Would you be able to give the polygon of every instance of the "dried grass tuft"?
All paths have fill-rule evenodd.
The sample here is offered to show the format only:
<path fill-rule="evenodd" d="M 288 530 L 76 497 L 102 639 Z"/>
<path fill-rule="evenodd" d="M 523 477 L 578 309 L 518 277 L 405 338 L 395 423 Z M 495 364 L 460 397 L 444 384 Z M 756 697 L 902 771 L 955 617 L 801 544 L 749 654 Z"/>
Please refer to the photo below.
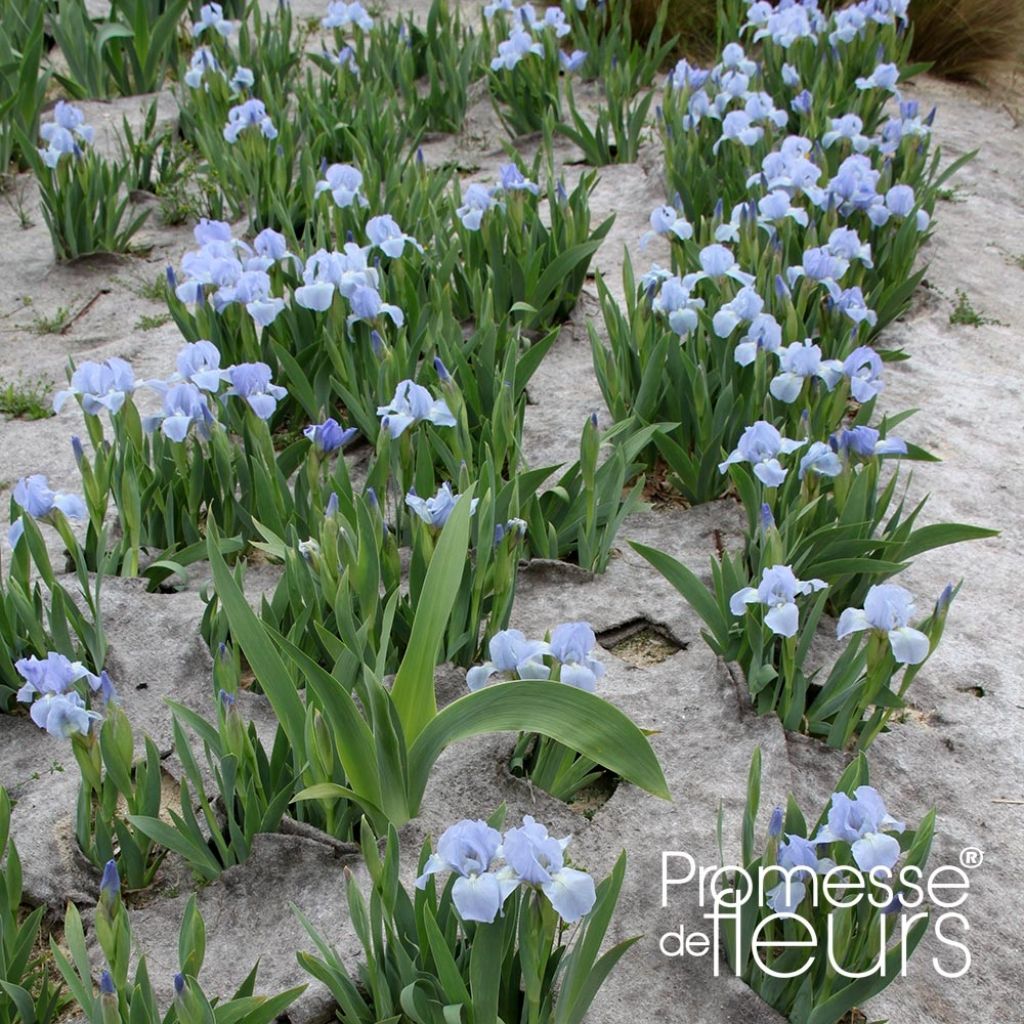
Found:
<path fill-rule="evenodd" d="M 932 73 L 949 78 L 976 80 L 983 79 L 999 69 L 1024 67 L 1024 0 L 914 0 L 910 7 L 914 30 L 913 59 L 933 63 Z"/>
<path fill-rule="evenodd" d="M 1024 70 L 1024 0 L 913 0 L 910 11 L 914 27 L 913 60 L 933 64 L 932 73 L 954 79 L 979 80 L 1004 69 Z M 716 0 L 669 0 L 670 6 L 665 35 L 679 35 L 678 56 L 686 56 L 692 60 L 710 61 L 715 55 Z M 661 0 L 632 0 L 630 16 L 634 33 L 641 39 L 654 27 Z"/>
<path fill-rule="evenodd" d="M 669 0 L 669 8 L 663 40 L 677 35 L 679 39 L 673 58 L 685 56 L 692 60 L 710 63 L 716 57 L 716 25 L 717 13 L 715 0 Z M 630 18 L 634 37 L 644 39 L 655 26 L 662 0 L 634 0 L 630 5 Z"/>

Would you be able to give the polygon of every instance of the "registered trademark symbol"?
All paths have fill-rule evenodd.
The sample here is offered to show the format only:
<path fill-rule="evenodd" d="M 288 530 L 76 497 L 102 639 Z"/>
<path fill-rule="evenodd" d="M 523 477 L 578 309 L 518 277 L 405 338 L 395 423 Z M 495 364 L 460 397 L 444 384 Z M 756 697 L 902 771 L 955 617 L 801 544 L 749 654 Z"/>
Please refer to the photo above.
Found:
<path fill-rule="evenodd" d="M 974 847 L 965 847 L 960 853 L 959 859 L 962 867 L 969 869 L 975 868 L 981 865 L 984 859 L 984 854 L 981 849 Z"/>

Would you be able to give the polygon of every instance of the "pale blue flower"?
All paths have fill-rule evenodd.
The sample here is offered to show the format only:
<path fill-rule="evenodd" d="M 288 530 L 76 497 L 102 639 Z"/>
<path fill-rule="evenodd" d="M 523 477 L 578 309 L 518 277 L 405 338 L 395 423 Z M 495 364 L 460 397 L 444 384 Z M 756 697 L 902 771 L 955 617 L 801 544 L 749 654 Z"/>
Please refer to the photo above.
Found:
<path fill-rule="evenodd" d="M 877 185 L 881 172 L 875 169 L 868 157 L 861 154 L 853 154 L 845 159 L 840 165 L 835 176 L 830 180 L 827 191 L 839 200 L 840 210 L 845 215 L 854 210 L 868 210 L 882 201 L 877 192 Z"/>
<path fill-rule="evenodd" d="M 867 22 L 867 14 L 858 4 L 850 7 L 836 11 L 834 15 L 834 28 L 828 38 L 833 47 L 840 43 L 848 44 L 864 32 Z"/>
<path fill-rule="evenodd" d="M 520 61 L 530 54 L 543 56 L 544 52 L 543 44 L 533 39 L 529 33 L 516 27 L 511 33 L 508 39 L 501 42 L 498 47 L 498 54 L 491 62 L 490 66 L 492 71 L 513 70 Z"/>
<path fill-rule="evenodd" d="M 803 116 L 809 116 L 814 107 L 814 98 L 812 93 L 808 89 L 804 89 L 793 98 L 790 105 L 793 111 Z"/>
<path fill-rule="evenodd" d="M 749 286 L 740 289 L 732 300 L 722 306 L 715 314 L 712 321 L 715 334 L 721 338 L 728 338 L 741 323 L 751 324 L 761 315 L 765 302 L 755 288 Z"/>
<path fill-rule="evenodd" d="M 641 288 L 647 293 L 649 297 L 659 288 L 662 283 L 673 277 L 672 272 L 656 263 L 652 263 L 650 270 L 645 273 L 640 279 Z"/>
<path fill-rule="evenodd" d="M 587 52 L 576 49 L 570 55 L 559 49 L 559 58 L 563 69 L 567 74 L 575 72 L 580 69 L 585 62 L 588 55 Z"/>
<path fill-rule="evenodd" d="M 879 868 L 892 869 L 901 854 L 898 840 L 884 833 L 891 832 L 902 833 L 906 826 L 890 816 L 880 795 L 871 786 L 860 786 L 855 791 L 852 799 L 845 793 L 833 793 L 826 824 L 819 831 L 814 840 L 817 844 L 837 842 L 849 842 L 856 863 L 861 870 L 870 873 Z"/>
<path fill-rule="evenodd" d="M 383 315 L 387 315 L 396 327 L 402 327 L 405 321 L 404 313 L 398 306 L 384 301 L 376 289 L 368 285 L 358 285 L 349 297 L 352 312 L 347 319 L 347 324 L 350 328 L 356 322 L 374 322 Z"/>
<path fill-rule="evenodd" d="M 236 396 L 244 399 L 253 411 L 260 419 L 267 420 L 275 413 L 278 401 L 287 396 L 286 388 L 271 383 L 271 368 L 264 362 L 236 364 L 226 370 L 226 379 L 232 384 L 223 397 Z"/>
<path fill-rule="evenodd" d="M 355 51 L 349 46 L 344 46 L 336 54 L 326 49 L 323 52 L 323 57 L 335 65 L 340 68 L 346 68 L 357 78 L 360 74 L 360 70 L 356 58 Z"/>
<path fill-rule="evenodd" d="M 806 227 L 808 223 L 808 215 L 806 211 L 798 207 L 793 206 L 790 194 L 785 189 L 775 189 L 758 201 L 759 222 L 763 225 L 778 225 L 788 218 L 800 225 Z"/>
<path fill-rule="evenodd" d="M 753 75 L 757 70 L 757 64 L 748 58 L 742 46 L 736 42 L 729 42 L 723 48 L 720 60 L 720 66 L 725 69 L 738 71 L 748 76 Z"/>
<path fill-rule="evenodd" d="M 916 202 L 915 194 L 912 187 L 904 184 L 898 184 L 891 187 L 887 192 L 885 198 L 885 204 L 893 215 L 906 218 L 914 209 Z"/>
<path fill-rule="evenodd" d="M 763 92 L 750 92 L 744 94 L 745 103 L 744 110 L 753 123 L 761 122 L 771 125 L 778 129 L 784 128 L 788 121 L 788 113 L 777 108 L 770 94 Z"/>
<path fill-rule="evenodd" d="M 146 381 L 147 385 L 162 391 L 174 383 L 187 382 L 206 392 L 216 393 L 224 379 L 224 372 L 220 367 L 221 354 L 214 344 L 207 340 L 202 339 L 192 343 L 186 343 L 176 357 L 176 373 L 165 382 L 159 381 Z"/>
<path fill-rule="evenodd" d="M 848 260 L 835 255 L 825 246 L 808 248 L 803 254 L 801 266 L 794 266 L 787 269 L 788 284 L 793 287 L 802 276 L 816 282 L 838 281 L 850 269 Z"/>
<path fill-rule="evenodd" d="M 330 454 L 342 448 L 352 440 L 358 432 L 357 428 L 353 427 L 343 429 L 335 418 L 329 418 L 320 424 L 312 424 L 303 429 L 303 435 L 324 454 Z"/>
<path fill-rule="evenodd" d="M 731 111 L 723 117 L 721 136 L 714 144 L 712 148 L 713 153 L 717 154 L 723 142 L 728 141 L 734 141 L 746 147 L 752 147 L 764 137 L 764 127 L 756 125 L 745 111 Z"/>
<path fill-rule="evenodd" d="M 362 248 L 352 243 L 345 243 L 344 252 L 319 250 L 307 259 L 303 273 L 304 284 L 294 291 L 295 303 L 302 307 L 323 313 L 330 307 L 336 291 L 350 299 L 357 288 L 364 286 L 376 289 L 380 278 L 376 269 L 368 266 L 367 261 L 368 248 Z"/>
<path fill-rule="evenodd" d="M 392 258 L 399 258 L 402 254 L 407 243 L 422 253 L 424 248 L 415 238 L 403 232 L 399 226 L 390 215 L 385 214 L 370 218 L 366 226 L 366 234 L 373 246 L 380 249 L 386 255 Z"/>
<path fill-rule="evenodd" d="M 596 901 L 596 889 L 592 878 L 587 873 L 564 866 L 564 851 L 570 840 L 570 836 L 560 840 L 549 836 L 547 829 L 529 815 L 525 815 L 521 827 L 508 830 L 503 838 L 501 853 L 510 869 L 523 884 L 538 886 L 565 923 L 575 923 L 591 911 Z"/>
<path fill-rule="evenodd" d="M 901 664 L 918 665 L 928 657 L 930 650 L 930 641 L 927 635 L 907 625 L 916 612 L 913 596 L 905 588 L 892 584 L 879 584 L 871 587 L 866 595 L 863 609 L 848 608 L 841 614 L 837 628 L 837 638 L 843 639 L 855 632 L 873 630 L 888 637 L 895 660 Z"/>
<path fill-rule="evenodd" d="M 549 678 L 550 671 L 542 658 L 551 652 L 549 644 L 543 641 L 528 640 L 520 630 L 508 629 L 494 634 L 489 643 L 490 660 L 478 666 L 471 667 L 467 672 L 466 683 L 471 692 L 485 687 L 498 673 L 515 673 L 515 678 L 540 680 Z"/>
<path fill-rule="evenodd" d="M 779 350 L 780 371 L 769 384 L 769 390 L 773 397 L 786 404 L 796 401 L 803 389 L 805 382 L 813 378 L 821 379 L 830 392 L 843 376 L 843 365 L 837 360 L 823 360 L 821 349 L 809 339 L 802 342 L 794 342 Z"/>
<path fill-rule="evenodd" d="M 215 31 L 223 37 L 228 38 L 236 28 L 235 23 L 224 18 L 221 3 L 212 2 L 201 5 L 199 15 L 199 20 L 192 25 L 192 38 L 197 38 L 208 29 Z"/>
<path fill-rule="evenodd" d="M 534 33 L 546 30 L 553 30 L 557 38 L 562 38 L 570 33 L 571 27 L 566 20 L 563 10 L 559 7 L 546 7 L 544 14 L 540 19 L 533 16 L 533 9 L 531 4 L 525 4 L 520 10 Z"/>
<path fill-rule="evenodd" d="M 415 515 L 434 529 L 441 529 L 447 522 L 458 500 L 458 495 L 453 493 L 450 483 L 446 481 L 441 486 L 433 497 L 423 499 L 411 491 L 406 495 L 405 503 Z M 475 511 L 479 500 L 474 498 L 471 502 L 471 516 Z"/>
<path fill-rule="evenodd" d="M 437 426 L 456 427 L 456 421 L 445 401 L 441 399 L 435 399 L 426 388 L 410 380 L 404 380 L 398 384 L 393 398 L 389 404 L 378 407 L 377 414 L 381 419 L 381 427 L 388 431 L 392 438 L 397 438 L 410 426 L 421 421 L 428 421 Z"/>
<path fill-rule="evenodd" d="M 99 415 L 104 408 L 113 415 L 121 409 L 126 398 L 134 392 L 136 385 L 132 366 L 123 359 L 114 357 L 101 363 L 87 361 L 79 365 L 72 374 L 69 388 L 60 391 L 54 396 L 53 411 L 59 413 L 68 398 L 74 396 L 80 397 L 82 408 L 89 415 Z"/>
<path fill-rule="evenodd" d="M 315 274 L 314 279 L 298 287 L 293 294 L 296 305 L 302 306 L 303 309 L 311 309 L 315 312 L 321 313 L 331 308 L 331 304 L 334 300 L 335 287 L 331 282 L 322 280 L 315 280 Z"/>
<path fill-rule="evenodd" d="M 707 80 L 710 74 L 709 70 L 692 66 L 686 59 L 680 59 L 668 77 L 667 83 L 668 87 L 678 90 L 696 90 L 701 88 Z"/>
<path fill-rule="evenodd" d="M 162 395 L 163 414 L 144 417 L 143 426 L 148 431 L 153 431 L 158 424 L 163 435 L 173 442 L 180 443 L 185 440 L 193 424 L 202 437 L 209 437 L 213 416 L 210 410 L 206 395 L 195 385 L 186 381 L 167 388 Z"/>
<path fill-rule="evenodd" d="M 200 86 L 207 71 L 218 73 L 222 74 L 220 65 L 212 51 L 207 46 L 199 46 L 191 56 L 189 67 L 184 76 L 184 81 L 189 88 L 195 89 Z"/>
<path fill-rule="evenodd" d="M 744 615 L 749 604 L 759 604 L 768 609 L 764 616 L 764 622 L 774 634 L 788 638 L 795 635 L 799 627 L 799 612 L 796 603 L 797 596 L 810 594 L 826 588 L 827 584 L 818 578 L 805 581 L 798 580 L 791 568 L 785 564 L 764 568 L 761 581 L 757 588 L 745 587 L 730 597 L 730 611 L 737 616 Z"/>
<path fill-rule="evenodd" d="M 232 303 L 244 305 L 248 313 L 254 321 L 262 326 L 269 326 L 284 309 L 286 301 L 270 294 L 271 282 L 269 275 L 263 270 L 243 270 L 231 284 L 224 285 L 215 292 L 211 301 L 217 314 Z"/>
<path fill-rule="evenodd" d="M 745 286 L 754 285 L 756 278 L 752 275 L 741 270 L 731 250 L 720 244 L 712 244 L 702 249 L 699 254 L 699 260 L 702 270 L 698 277 L 706 277 L 715 280 L 719 280 L 724 277 L 728 277 Z"/>
<path fill-rule="evenodd" d="M 14 487 L 12 495 L 14 503 L 35 519 L 50 521 L 55 511 L 59 511 L 70 519 L 80 520 L 87 516 L 87 510 L 83 499 L 76 495 L 55 492 L 49 488 L 47 477 L 38 473 L 19 480 Z M 12 548 L 16 546 L 24 531 L 24 525 L 20 516 L 11 524 L 8 535 L 8 542 Z"/>
<path fill-rule="evenodd" d="M 781 327 L 772 314 L 760 313 L 751 323 L 747 333 L 736 347 L 733 358 L 740 365 L 750 365 L 756 358 L 758 351 L 777 352 L 781 346 L 782 338 Z"/>
<path fill-rule="evenodd" d="M 826 477 L 835 477 L 841 474 L 843 470 L 843 463 L 829 445 L 825 442 L 815 441 L 808 449 L 799 464 L 798 478 L 802 481 L 809 472 Z"/>
<path fill-rule="evenodd" d="M 491 190 L 480 184 L 475 183 L 469 185 L 463 195 L 463 204 L 457 208 L 456 213 L 464 227 L 472 232 L 480 229 L 483 214 L 491 209 L 494 204 Z"/>
<path fill-rule="evenodd" d="M 698 327 L 699 320 L 698 311 L 704 308 L 704 300 L 691 297 L 692 279 L 693 275 L 688 275 L 688 279 L 675 276 L 671 276 L 663 280 L 659 293 L 652 301 L 652 311 L 666 316 L 671 330 L 681 337 L 685 337 Z"/>
<path fill-rule="evenodd" d="M 605 666 L 591 655 L 598 644 L 593 629 L 588 622 L 568 622 L 557 626 L 551 634 L 550 653 L 561 664 L 559 678 L 562 683 L 591 692 L 595 690 L 597 679 L 605 674 Z"/>
<path fill-rule="evenodd" d="M 778 847 L 777 865 L 788 873 L 783 880 L 765 894 L 767 903 L 774 913 L 781 915 L 793 915 L 806 895 L 806 884 L 800 880 L 801 876 L 825 874 L 836 866 L 832 859 L 818 857 L 815 842 L 791 833 Z"/>
<path fill-rule="evenodd" d="M 784 3 L 775 8 L 768 4 L 757 3 L 752 7 L 752 12 L 756 10 L 756 16 L 761 25 L 754 34 L 754 42 L 768 37 L 778 46 L 787 49 L 801 39 L 814 39 L 825 28 L 826 20 L 820 11 L 813 5 L 792 4 L 788 5 Z M 752 19 L 749 24 L 757 24 Z"/>
<path fill-rule="evenodd" d="M 53 112 L 54 121 L 40 124 L 39 135 L 47 144 L 46 148 L 37 150 L 47 167 L 55 168 L 63 155 L 81 156 L 82 152 L 79 143 L 91 144 L 94 137 L 94 129 L 84 123 L 84 115 L 80 108 L 64 101 L 59 100 Z"/>
<path fill-rule="evenodd" d="M 863 132 L 864 124 L 862 119 L 856 114 L 847 114 L 837 118 L 831 119 L 831 129 L 823 134 L 821 141 L 823 148 L 827 149 L 840 140 L 849 141 L 855 153 L 864 153 L 871 148 L 872 142 Z"/>
<path fill-rule="evenodd" d="M 100 720 L 102 716 L 97 712 L 87 709 L 83 700 L 77 692 L 71 691 L 62 694 L 46 693 L 31 705 L 29 713 L 32 720 L 37 726 L 56 738 L 65 739 L 77 734 L 85 735 L 89 733 L 92 721 Z"/>
<path fill-rule="evenodd" d="M 226 141 L 232 144 L 236 142 L 241 132 L 248 128 L 258 128 L 265 139 L 271 140 L 277 137 L 278 132 L 267 112 L 263 101 L 255 98 L 250 98 L 242 103 L 234 106 L 228 111 L 228 121 L 223 130 L 223 136 Z"/>
<path fill-rule="evenodd" d="M 315 198 L 324 192 L 329 192 L 338 208 L 346 208 L 355 204 L 364 207 L 368 206 L 368 201 L 361 193 L 363 175 L 358 169 L 349 164 L 336 163 L 327 167 L 324 173 L 324 178 L 316 183 L 314 191 Z"/>
<path fill-rule="evenodd" d="M 526 191 L 538 196 L 540 190 L 538 185 L 525 177 L 517 165 L 513 163 L 503 164 L 499 169 L 500 182 L 499 189 L 505 192 Z"/>
<path fill-rule="evenodd" d="M 893 63 L 885 63 L 877 66 L 870 76 L 856 78 L 855 83 L 857 88 L 862 91 L 874 88 L 883 89 L 893 93 L 897 92 L 900 73 L 899 67 Z"/>
<path fill-rule="evenodd" d="M 288 251 L 287 242 L 283 234 L 270 228 L 266 228 L 257 234 L 253 242 L 253 248 L 257 255 L 274 263 L 289 259 L 298 262 L 297 258 Z"/>
<path fill-rule="evenodd" d="M 873 267 L 871 248 L 870 243 L 862 242 L 856 231 L 844 227 L 840 227 L 835 229 L 830 233 L 826 248 L 834 256 L 850 262 L 856 260 L 869 268 Z"/>
<path fill-rule="evenodd" d="M 877 322 L 877 313 L 868 307 L 863 293 L 859 285 L 844 290 L 836 281 L 830 279 L 823 282 L 829 293 L 831 306 L 843 314 L 856 324 L 865 323 L 873 327 Z"/>
<path fill-rule="evenodd" d="M 193 236 L 197 244 L 203 248 L 214 243 L 221 243 L 230 248 L 245 245 L 233 237 L 231 226 L 227 222 L 210 219 L 202 217 L 193 230 Z"/>
<path fill-rule="evenodd" d="M 850 393 L 857 402 L 867 402 L 876 397 L 882 390 L 884 386 L 882 379 L 883 363 L 876 351 L 868 346 L 861 346 L 854 350 L 843 362 L 843 370 L 850 380 Z"/>
<path fill-rule="evenodd" d="M 831 436 L 830 443 L 835 451 L 842 454 L 866 458 L 884 455 L 903 455 L 907 453 L 907 447 L 904 441 L 895 437 L 881 438 L 878 430 L 865 425 L 841 430 Z"/>
<path fill-rule="evenodd" d="M 344 0 L 333 0 L 328 5 L 327 13 L 321 20 L 322 27 L 329 29 L 344 29 L 354 26 L 364 31 L 371 31 L 374 22 L 361 2 L 353 2 L 349 3 Z"/>
<path fill-rule="evenodd" d="M 229 82 L 229 85 L 234 95 L 242 92 L 247 89 L 252 88 L 255 82 L 255 76 L 252 70 L 243 66 L 237 66 Z"/>
<path fill-rule="evenodd" d="M 783 438 L 775 427 L 766 421 L 759 421 L 745 428 L 736 448 L 719 467 L 721 473 L 727 472 L 729 466 L 738 463 L 749 463 L 753 468 L 754 475 L 766 486 L 775 488 L 782 483 L 789 471 L 781 466 L 778 455 L 793 453 L 807 442 Z"/>
<path fill-rule="evenodd" d="M 518 880 L 509 877 L 502 878 L 490 868 L 496 860 L 501 843 L 501 834 L 481 820 L 463 820 L 449 827 L 439 839 L 436 853 L 430 856 L 415 884 L 420 889 L 424 889 L 430 876 L 443 871 L 451 871 L 458 875 L 452 889 L 452 900 L 462 920 L 490 923 L 496 918 L 505 900 L 518 886 Z"/>
<path fill-rule="evenodd" d="M 653 235 L 672 236 L 677 239 L 685 241 L 693 237 L 694 230 L 683 214 L 679 213 L 673 206 L 665 205 L 657 207 L 651 212 L 649 220 L 651 231 L 643 236 L 641 243 Z"/>
<path fill-rule="evenodd" d="M 34 656 L 19 659 L 15 664 L 15 669 L 25 681 L 17 692 L 16 699 L 22 703 L 31 703 L 36 695 L 65 693 L 72 689 L 77 681 L 84 679 L 92 691 L 100 691 L 102 684 L 101 678 L 89 671 L 80 661 L 72 662 L 65 656 L 57 652 L 49 652 L 44 659 L 39 659 Z"/>

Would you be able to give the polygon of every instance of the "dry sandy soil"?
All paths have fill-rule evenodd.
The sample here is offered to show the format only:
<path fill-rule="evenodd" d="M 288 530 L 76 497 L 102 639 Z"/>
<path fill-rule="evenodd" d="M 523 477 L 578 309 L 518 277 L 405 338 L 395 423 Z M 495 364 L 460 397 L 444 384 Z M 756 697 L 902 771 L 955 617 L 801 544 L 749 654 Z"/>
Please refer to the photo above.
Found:
<path fill-rule="evenodd" d="M 868 1020 L 886 1017 L 896 1024 L 1020 1023 L 1024 789 L 1021 594 L 1024 577 L 1024 124 L 1024 104 L 1010 92 L 955 86 L 925 78 L 913 88 L 924 107 L 939 106 L 934 135 L 948 161 L 974 148 L 979 154 L 957 177 L 955 194 L 937 208 L 938 230 L 924 253 L 929 272 L 911 313 L 888 330 L 885 340 L 913 357 L 889 371 L 885 410 L 919 409 L 901 433 L 943 459 L 915 470 L 910 493 L 931 495 L 924 518 L 978 523 L 999 528 L 1000 537 L 922 556 L 900 579 L 926 606 L 949 580 L 965 579 L 940 648 L 911 690 L 912 712 L 871 748 L 872 779 L 897 817 L 915 824 L 931 806 L 939 810 L 932 865 L 957 863 L 965 846 L 983 850 L 964 909 L 972 969 L 958 981 L 940 978 L 930 960 L 953 969 L 959 956 L 928 937 L 903 978 L 867 1006 Z M 698 620 L 680 599 L 624 542 L 636 538 L 663 548 L 703 573 L 718 540 L 735 541 L 741 525 L 735 504 L 721 502 L 691 510 L 656 508 L 628 521 L 607 575 L 594 579 L 568 566 L 536 564 L 524 568 L 512 623 L 535 635 L 568 618 L 587 618 L 602 637 L 635 622 L 656 623 L 675 644 L 650 653 L 637 641 L 608 651 L 602 693 L 648 729 L 675 798 L 669 805 L 623 784 L 591 820 L 523 785 L 504 769 L 513 738 L 500 736 L 450 749 L 439 763 L 420 817 L 404 833 L 406 853 L 460 817 L 483 815 L 505 800 L 512 820 L 526 812 L 574 835 L 574 856 L 597 873 L 607 872 L 623 845 L 631 857 L 614 936 L 645 934 L 601 991 L 588 1019 L 596 1024 L 666 1019 L 743 1024 L 780 1019 L 734 978 L 714 978 L 709 959 L 666 959 L 658 950 L 663 932 L 707 928 L 691 885 L 660 907 L 661 851 L 687 850 L 704 865 L 718 863 L 713 829 L 720 800 L 725 808 L 726 856 L 736 856 L 747 768 L 755 744 L 765 751 L 765 811 L 792 789 L 810 816 L 817 815 L 844 763 L 843 756 L 751 715 L 727 671 L 700 641 Z M 63 383 L 65 361 L 124 356 L 141 378 L 166 374 L 181 340 L 171 324 L 144 331 L 140 321 L 163 311 L 140 292 L 191 246 L 189 228 L 162 228 L 154 217 L 140 240 L 152 247 L 147 256 L 56 266 L 31 182 L 23 179 L 0 207 L 0 378 Z M 261 957 L 264 989 L 304 981 L 292 951 L 309 946 L 290 908 L 294 902 L 346 951 L 354 948 L 343 910 L 341 869 L 351 851 L 315 835 L 261 836 L 252 858 L 200 892 L 208 930 L 207 991 L 224 993 Z M 165 696 L 207 711 L 210 664 L 198 631 L 201 578 L 181 594 L 147 595 L 136 582 L 112 580 L 104 587 L 111 670 L 133 719 L 153 735 L 175 773 Z M 96 880 L 81 865 L 71 838 L 76 775 L 69 751 L 21 717 L 0 716 L 0 779 L 18 800 L 13 829 L 25 860 L 28 894 L 58 911 L 69 897 L 91 906 Z M 575 313 L 533 381 L 527 427 L 528 455 L 537 464 L 573 457 L 582 418 L 603 404 L 592 370 L 585 326 L 598 309 L 590 283 Z M 636 263 L 665 259 L 655 246 L 638 251 L 651 206 L 663 201 L 659 151 L 653 142 L 635 165 L 604 168 L 593 202 L 595 221 L 614 211 L 617 222 L 594 262 L 616 287 L 625 245 Z M 71 405 L 59 416 L 36 422 L 0 421 L 0 498 L 23 475 L 42 471 L 56 489 L 79 489 L 68 437 L 81 425 Z M 174 938 L 190 879 L 169 858 L 157 889 L 134 913 L 135 938 L 150 958 L 151 975 L 169 985 L 176 959 Z M 458 155 L 475 180 L 491 181 L 502 158 L 500 129 L 482 104 L 461 136 L 428 146 L 428 160 Z M 331 1008 L 324 989 L 312 985 L 290 1014 L 295 1021 L 323 1020 Z M 87 104 L 88 122 L 114 130 L 124 112 L 135 118 L 142 103 Z M 957 289 L 991 321 L 977 327 L 950 324 Z M 33 321 L 68 308 L 72 319 L 59 334 L 38 334 Z M 462 691 L 459 673 L 444 673 L 438 683 L 448 700 Z M 253 697 L 245 711 L 264 722 L 268 711 Z M 321 13 L 321 4 L 295 3 L 297 15 Z M 23 204 L 31 225 L 20 226 L 14 196 Z M 174 99 L 165 96 L 161 111 L 174 116 Z"/>

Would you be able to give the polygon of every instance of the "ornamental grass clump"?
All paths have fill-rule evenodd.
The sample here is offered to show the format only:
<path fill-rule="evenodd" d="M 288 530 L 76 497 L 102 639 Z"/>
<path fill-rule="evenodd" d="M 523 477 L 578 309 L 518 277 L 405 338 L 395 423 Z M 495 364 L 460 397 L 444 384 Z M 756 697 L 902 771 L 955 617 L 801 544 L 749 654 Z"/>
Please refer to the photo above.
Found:
<path fill-rule="evenodd" d="M 299 914 L 318 952 L 297 954 L 302 968 L 327 986 L 339 1005 L 339 1017 L 346 1024 L 366 1024 L 403 1014 L 428 1024 L 464 1019 L 477 1024 L 571 1024 L 581 1022 L 604 980 L 636 939 L 627 939 L 601 952 L 625 873 L 624 852 L 608 877 L 597 885 L 589 873 L 569 865 L 567 853 L 570 837 L 557 839 L 528 814 L 520 826 L 504 829 L 504 807 L 490 821 L 464 820 L 449 827 L 438 839 L 436 853 L 427 842 L 421 851 L 415 892 L 410 895 L 399 881 L 399 842 L 393 828 L 382 856 L 367 838 L 362 844 L 370 879 L 368 899 L 351 873 L 346 878 L 347 906 L 366 956 L 355 976 L 306 918 Z"/>

